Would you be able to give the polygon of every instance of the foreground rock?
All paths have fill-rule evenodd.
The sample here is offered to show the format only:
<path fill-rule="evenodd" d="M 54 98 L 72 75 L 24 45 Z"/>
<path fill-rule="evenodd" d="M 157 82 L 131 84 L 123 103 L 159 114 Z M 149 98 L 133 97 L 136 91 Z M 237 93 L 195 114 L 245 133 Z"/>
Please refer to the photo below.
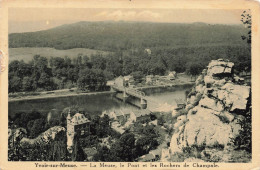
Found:
<path fill-rule="evenodd" d="M 170 147 L 171 153 L 182 152 L 187 147 L 192 147 L 209 148 L 220 147 L 228 150 L 232 144 L 232 140 L 236 138 L 239 134 L 241 127 L 238 122 L 244 118 L 244 114 L 248 111 L 250 94 L 250 86 L 240 85 L 235 82 L 233 71 L 234 64 L 228 61 L 220 60 L 212 60 L 208 65 L 208 69 L 203 70 L 201 74 L 196 81 L 196 85 L 188 95 L 187 102 L 184 115 L 179 116 L 176 123 L 174 124 L 175 130 L 171 140 Z"/>

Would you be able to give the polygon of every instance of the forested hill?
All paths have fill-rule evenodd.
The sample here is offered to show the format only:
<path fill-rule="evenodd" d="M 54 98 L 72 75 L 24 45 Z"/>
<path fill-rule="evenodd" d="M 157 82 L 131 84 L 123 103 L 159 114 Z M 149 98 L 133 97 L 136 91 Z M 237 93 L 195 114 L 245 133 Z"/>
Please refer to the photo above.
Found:
<path fill-rule="evenodd" d="M 13 33 L 9 35 L 9 48 L 26 47 L 53 47 L 57 49 L 85 48 L 108 51 L 126 50 L 136 48 L 146 48 L 161 47 L 168 48 L 188 46 L 216 46 L 245 44 L 241 39 L 241 35 L 246 34 L 246 29 L 241 25 L 214 25 L 202 23 L 185 24 L 169 23 L 130 22 L 114 22 L 80 22 L 72 24 L 64 25 L 51 29 L 37 32 L 17 33 Z"/>

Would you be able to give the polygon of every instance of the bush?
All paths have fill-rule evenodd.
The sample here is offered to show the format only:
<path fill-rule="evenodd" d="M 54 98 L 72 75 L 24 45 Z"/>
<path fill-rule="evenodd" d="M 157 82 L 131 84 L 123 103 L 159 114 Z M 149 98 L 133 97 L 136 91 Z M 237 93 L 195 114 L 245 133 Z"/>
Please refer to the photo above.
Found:
<path fill-rule="evenodd" d="M 252 152 L 252 133 L 251 116 L 251 109 L 250 111 L 246 113 L 245 117 L 246 118 L 241 121 L 242 120 L 239 120 L 239 124 L 240 124 L 242 129 L 237 137 L 233 141 L 236 147 L 236 149 L 244 149 L 250 153 Z"/>

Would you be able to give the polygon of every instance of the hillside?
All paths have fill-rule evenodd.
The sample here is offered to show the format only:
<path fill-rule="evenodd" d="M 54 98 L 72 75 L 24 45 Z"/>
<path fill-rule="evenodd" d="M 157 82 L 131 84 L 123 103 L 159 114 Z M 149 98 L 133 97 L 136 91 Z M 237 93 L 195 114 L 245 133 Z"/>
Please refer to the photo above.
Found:
<path fill-rule="evenodd" d="M 241 25 L 213 25 L 202 23 L 185 24 L 169 23 L 130 22 L 80 22 L 73 24 L 64 25 L 51 29 L 43 31 L 22 33 L 14 33 L 9 35 L 9 48 L 28 47 L 51 47 L 57 49 L 87 48 L 91 49 L 107 51 L 125 50 L 135 48 L 145 48 L 162 47 L 167 48 L 177 46 L 187 46 L 194 45 L 203 46 L 212 44 L 215 45 L 228 45 L 241 44 L 245 43 L 241 39 L 241 35 L 246 34 L 246 29 Z"/>
<path fill-rule="evenodd" d="M 108 52 L 97 50 L 88 49 L 84 48 L 78 48 L 62 50 L 58 50 L 53 48 L 45 47 L 41 48 L 35 47 L 23 47 L 19 48 L 9 48 L 9 64 L 11 61 L 18 60 L 23 60 L 26 62 L 28 62 L 32 60 L 34 55 L 38 55 L 48 58 L 46 59 L 50 59 L 52 57 L 63 57 L 67 56 L 72 59 L 78 57 L 78 54 L 82 54 L 82 56 L 86 56 L 85 55 L 89 56 L 97 54 L 104 54 L 104 55 L 108 54 Z"/>

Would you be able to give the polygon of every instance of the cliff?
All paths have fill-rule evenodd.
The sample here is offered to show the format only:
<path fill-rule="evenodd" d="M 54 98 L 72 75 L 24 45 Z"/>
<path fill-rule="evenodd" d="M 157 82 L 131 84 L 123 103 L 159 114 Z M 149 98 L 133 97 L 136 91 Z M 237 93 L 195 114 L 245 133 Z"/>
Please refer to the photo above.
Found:
<path fill-rule="evenodd" d="M 56 140 L 60 140 L 57 138 L 64 138 L 66 133 L 66 129 L 63 127 L 59 126 L 55 126 L 47 130 L 41 134 L 37 137 L 33 139 L 31 139 L 24 137 L 21 139 L 20 143 L 22 147 L 31 147 L 37 145 L 46 145 L 51 143 L 55 141 Z"/>
<path fill-rule="evenodd" d="M 201 75 L 197 78 L 195 86 L 188 95 L 186 108 L 182 113 L 182 115 L 178 114 L 177 121 L 174 125 L 174 133 L 171 139 L 170 148 L 171 155 L 182 152 L 188 148 L 200 148 L 199 154 L 199 158 L 216 156 L 216 152 L 215 148 L 221 148 L 221 153 L 217 160 L 225 162 L 229 161 L 230 157 L 223 156 L 223 153 L 227 153 L 234 148 L 234 139 L 240 135 L 240 130 L 242 130 L 241 124 L 239 122 L 245 119 L 245 115 L 248 111 L 250 106 L 250 95 L 251 91 L 250 87 L 242 84 L 239 78 L 233 74 L 233 69 L 234 63 L 220 59 L 218 60 L 212 60 L 209 64 L 207 68 L 203 70 Z"/>

